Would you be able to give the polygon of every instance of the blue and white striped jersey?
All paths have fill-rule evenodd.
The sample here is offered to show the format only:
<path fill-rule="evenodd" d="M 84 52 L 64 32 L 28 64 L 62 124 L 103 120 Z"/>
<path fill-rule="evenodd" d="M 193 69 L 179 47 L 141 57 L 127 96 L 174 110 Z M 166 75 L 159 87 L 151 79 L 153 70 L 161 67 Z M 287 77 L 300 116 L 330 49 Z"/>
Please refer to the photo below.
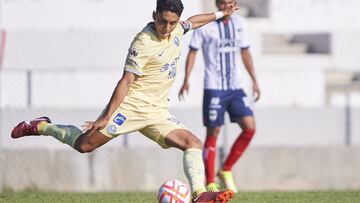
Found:
<path fill-rule="evenodd" d="M 250 47 L 250 45 L 244 20 L 241 16 L 233 15 L 226 24 L 221 20 L 219 20 L 212 22 L 207 25 L 195 30 L 190 42 L 190 48 L 195 50 L 202 49 L 205 63 L 205 69 L 204 88 L 206 89 L 221 90 L 234 90 L 242 88 L 240 70 L 243 66 L 240 53 L 241 49 Z"/>

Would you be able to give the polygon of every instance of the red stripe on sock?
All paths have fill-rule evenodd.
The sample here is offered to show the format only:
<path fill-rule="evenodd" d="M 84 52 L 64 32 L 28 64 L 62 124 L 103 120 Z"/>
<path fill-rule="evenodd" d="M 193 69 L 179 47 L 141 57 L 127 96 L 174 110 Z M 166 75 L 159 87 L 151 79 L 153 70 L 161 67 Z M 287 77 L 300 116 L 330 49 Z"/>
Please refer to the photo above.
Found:
<path fill-rule="evenodd" d="M 224 163 L 223 170 L 226 171 L 230 171 L 237 160 L 241 157 L 243 153 L 246 149 L 253 137 L 255 133 L 255 129 L 247 129 L 249 130 L 244 130 L 239 136 L 234 143 L 231 149 L 230 153 L 226 159 Z"/>
<path fill-rule="evenodd" d="M 206 178 L 206 182 L 207 184 L 215 182 L 215 168 L 216 150 L 216 146 L 217 136 L 207 136 L 204 144 L 203 159 L 204 159 Z"/>

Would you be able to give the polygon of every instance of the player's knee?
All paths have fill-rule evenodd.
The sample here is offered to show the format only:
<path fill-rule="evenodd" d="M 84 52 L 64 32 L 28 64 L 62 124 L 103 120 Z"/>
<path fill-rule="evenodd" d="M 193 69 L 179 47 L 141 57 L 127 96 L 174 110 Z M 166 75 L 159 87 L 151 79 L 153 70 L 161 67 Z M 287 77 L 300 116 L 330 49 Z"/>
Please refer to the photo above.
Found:
<path fill-rule="evenodd" d="M 77 147 L 77 151 L 81 153 L 88 153 L 94 151 L 95 148 L 91 145 L 89 144 L 82 144 Z"/>
<path fill-rule="evenodd" d="M 190 136 L 186 141 L 184 148 L 187 149 L 193 148 L 202 149 L 202 145 L 203 145 L 200 139 L 193 135 L 194 136 Z"/>
<path fill-rule="evenodd" d="M 217 137 L 220 133 L 220 127 L 216 127 L 214 128 L 207 128 L 207 136 L 213 136 Z"/>

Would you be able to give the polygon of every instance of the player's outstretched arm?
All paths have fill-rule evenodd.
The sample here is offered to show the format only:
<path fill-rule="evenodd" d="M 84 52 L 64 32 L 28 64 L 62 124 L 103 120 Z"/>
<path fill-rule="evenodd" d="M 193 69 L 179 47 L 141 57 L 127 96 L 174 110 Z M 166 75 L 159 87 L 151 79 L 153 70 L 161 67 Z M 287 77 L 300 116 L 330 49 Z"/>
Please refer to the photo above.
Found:
<path fill-rule="evenodd" d="M 88 122 L 83 126 L 85 130 L 91 130 L 90 134 L 97 130 L 104 128 L 110 119 L 111 115 L 113 114 L 116 109 L 121 103 L 127 94 L 129 89 L 131 85 L 134 81 L 135 80 L 135 76 L 133 73 L 125 71 L 122 77 L 119 82 L 118 82 L 110 100 L 105 110 L 101 116 L 94 122 Z"/>
<path fill-rule="evenodd" d="M 258 101 L 260 98 L 260 94 L 261 94 L 259 86 L 257 81 L 254 67 L 251 53 L 249 49 L 247 48 L 241 50 L 241 56 L 245 67 L 251 78 L 253 82 L 253 88 L 255 99 L 255 101 Z"/>
<path fill-rule="evenodd" d="M 189 81 L 190 75 L 192 71 L 195 61 L 197 51 L 195 50 L 190 49 L 190 50 L 187 57 L 186 62 L 185 75 L 183 84 L 178 94 L 178 97 L 180 101 L 183 100 L 185 100 L 185 93 L 187 94 L 189 90 L 190 86 L 189 85 Z"/>
<path fill-rule="evenodd" d="M 192 28 L 195 29 L 207 24 L 215 20 L 219 19 L 223 17 L 227 17 L 233 14 L 234 11 L 239 9 L 239 6 L 236 1 L 235 4 L 231 5 L 224 10 L 223 11 L 219 11 L 214 13 L 202 14 L 195 15 L 189 18 L 188 21 L 190 21 L 192 24 Z"/>

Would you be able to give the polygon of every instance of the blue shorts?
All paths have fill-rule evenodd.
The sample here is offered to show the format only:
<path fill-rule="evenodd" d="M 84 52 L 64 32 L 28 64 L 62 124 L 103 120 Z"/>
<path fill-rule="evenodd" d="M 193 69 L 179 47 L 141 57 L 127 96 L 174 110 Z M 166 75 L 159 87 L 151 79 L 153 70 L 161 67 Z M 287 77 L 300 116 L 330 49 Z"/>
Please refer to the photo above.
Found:
<path fill-rule="evenodd" d="M 224 91 L 218 90 L 204 90 L 203 105 L 203 120 L 204 126 L 213 128 L 214 127 L 222 126 L 224 123 L 224 115 L 226 111 L 229 113 L 231 122 L 235 122 L 244 117 L 249 116 L 253 116 L 253 112 L 251 108 L 251 102 L 242 89 L 236 90 L 228 90 Z"/>

